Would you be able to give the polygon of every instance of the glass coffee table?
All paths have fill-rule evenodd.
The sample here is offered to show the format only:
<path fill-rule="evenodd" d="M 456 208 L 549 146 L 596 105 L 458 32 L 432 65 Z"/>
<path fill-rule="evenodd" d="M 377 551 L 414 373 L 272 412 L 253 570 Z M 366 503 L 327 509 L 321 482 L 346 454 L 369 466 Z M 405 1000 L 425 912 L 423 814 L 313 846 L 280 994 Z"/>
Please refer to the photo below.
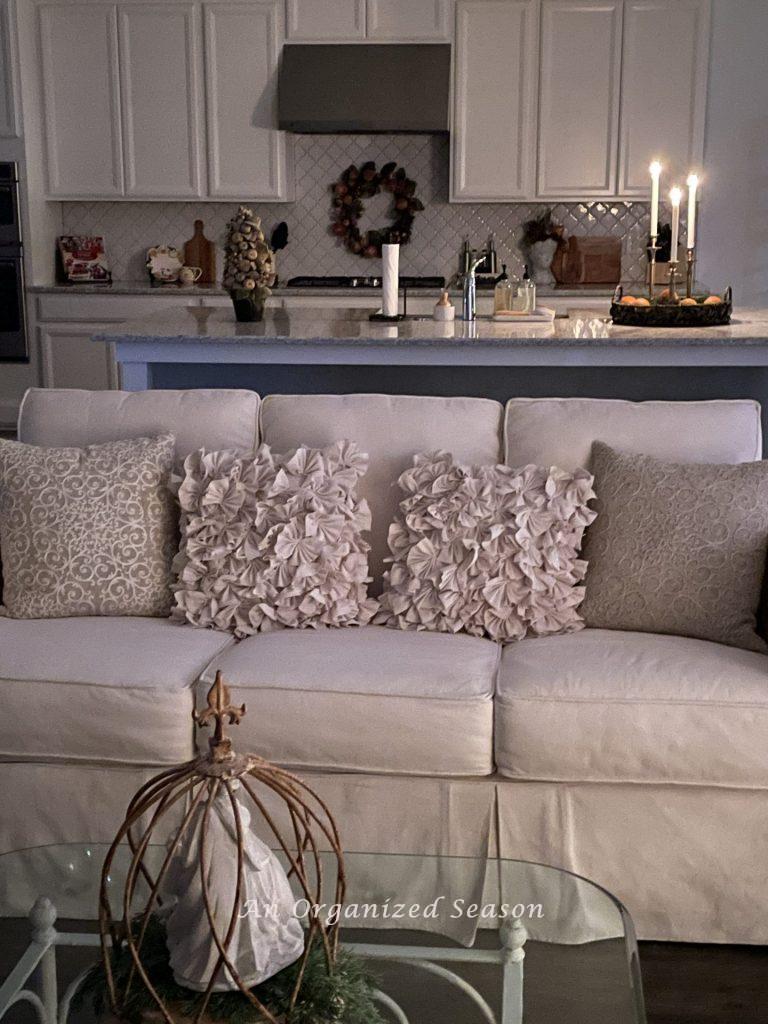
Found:
<path fill-rule="evenodd" d="M 557 1021 L 579 1024 L 646 1024 L 636 939 L 629 914 L 617 899 L 593 882 L 559 869 L 514 860 L 368 853 L 346 853 L 347 894 L 341 918 L 341 943 L 370 960 L 382 1019 L 395 1024 L 541 1024 Z M 95 921 L 101 869 L 108 848 L 102 845 L 70 844 L 34 848 L 0 856 L 0 907 L 16 916 L 0 917 L 0 1016 L 5 1024 L 27 1024 L 36 1015 L 41 1024 L 83 1024 L 92 1019 L 87 1009 L 71 1006 L 85 970 L 100 954 Z M 129 860 L 127 849 L 115 862 L 111 882 L 117 892 Z M 160 863 L 165 848 L 155 847 L 148 853 Z"/>

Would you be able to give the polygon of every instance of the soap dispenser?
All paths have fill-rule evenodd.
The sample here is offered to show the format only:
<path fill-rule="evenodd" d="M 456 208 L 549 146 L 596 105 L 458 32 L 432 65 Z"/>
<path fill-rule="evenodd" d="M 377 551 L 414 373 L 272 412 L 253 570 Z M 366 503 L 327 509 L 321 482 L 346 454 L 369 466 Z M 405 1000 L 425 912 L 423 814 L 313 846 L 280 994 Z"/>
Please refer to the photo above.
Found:
<path fill-rule="evenodd" d="M 522 286 L 525 297 L 525 312 L 533 314 L 536 308 L 536 287 L 535 283 L 530 276 L 527 263 L 524 268 L 524 273 L 522 282 Z"/>
<path fill-rule="evenodd" d="M 494 292 L 494 313 L 511 310 L 514 296 L 512 283 L 507 273 L 506 264 L 502 264 L 502 273 L 496 280 Z"/>

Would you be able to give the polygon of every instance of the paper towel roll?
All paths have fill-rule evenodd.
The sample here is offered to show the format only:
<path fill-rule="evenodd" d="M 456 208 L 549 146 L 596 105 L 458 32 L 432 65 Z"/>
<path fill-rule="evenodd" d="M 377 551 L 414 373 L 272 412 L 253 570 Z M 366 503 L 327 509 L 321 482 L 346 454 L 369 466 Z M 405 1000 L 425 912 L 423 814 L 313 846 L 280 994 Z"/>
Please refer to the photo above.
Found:
<path fill-rule="evenodd" d="M 399 309 L 398 289 L 399 285 L 399 244 L 383 244 L 382 249 L 382 311 L 385 316 L 397 316 Z"/>

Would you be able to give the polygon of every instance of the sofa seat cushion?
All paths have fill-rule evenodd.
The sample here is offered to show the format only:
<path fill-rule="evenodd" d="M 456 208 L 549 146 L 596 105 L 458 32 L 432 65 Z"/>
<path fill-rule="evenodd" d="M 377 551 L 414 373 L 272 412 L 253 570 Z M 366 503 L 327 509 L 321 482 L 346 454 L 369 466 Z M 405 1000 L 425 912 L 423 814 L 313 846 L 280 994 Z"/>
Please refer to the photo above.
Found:
<path fill-rule="evenodd" d="M 768 656 L 691 638 L 622 631 L 588 629 L 576 634 L 527 640 L 504 648 L 497 689 L 495 751 L 500 773 L 518 779 L 695 784 L 768 788 Z"/>
<path fill-rule="evenodd" d="M 357 628 L 276 631 L 248 638 L 218 657 L 198 686 L 198 706 L 204 702 L 205 689 L 213 680 L 213 669 L 221 669 L 236 704 L 245 702 L 248 711 L 233 736 L 236 750 L 255 753 L 284 765 L 348 771 L 433 775 L 486 775 L 492 771 L 492 725 L 494 684 L 500 649 L 485 639 L 456 635 L 402 632 L 377 625 Z M 197 737 L 201 750 L 206 747 L 208 730 L 201 730 Z"/>
<path fill-rule="evenodd" d="M 166 619 L 131 617 L 80 617 L 33 620 L 0 619 L 0 759 L 7 761 L 78 761 L 134 765 L 175 763 L 193 757 L 193 684 L 214 656 L 232 643 L 230 636 L 174 624 Z"/>

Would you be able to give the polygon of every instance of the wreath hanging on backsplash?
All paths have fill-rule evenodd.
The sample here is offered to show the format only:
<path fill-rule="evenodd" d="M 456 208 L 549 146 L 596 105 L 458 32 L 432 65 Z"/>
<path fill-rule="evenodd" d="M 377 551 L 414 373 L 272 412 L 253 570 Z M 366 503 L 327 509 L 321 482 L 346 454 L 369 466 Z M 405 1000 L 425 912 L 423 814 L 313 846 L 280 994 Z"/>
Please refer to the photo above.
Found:
<path fill-rule="evenodd" d="M 424 205 L 416 196 L 416 183 L 408 177 L 406 171 L 394 161 L 387 163 L 377 170 L 374 161 L 368 161 L 360 166 L 350 165 L 330 187 L 333 193 L 333 209 L 331 227 L 332 233 L 341 239 L 349 251 L 367 258 L 381 256 L 381 246 L 386 243 L 407 244 L 410 240 L 415 214 L 424 210 Z M 371 229 L 361 233 L 358 223 L 365 208 L 363 200 L 375 196 L 383 191 L 391 193 L 393 198 L 390 226 Z"/>

